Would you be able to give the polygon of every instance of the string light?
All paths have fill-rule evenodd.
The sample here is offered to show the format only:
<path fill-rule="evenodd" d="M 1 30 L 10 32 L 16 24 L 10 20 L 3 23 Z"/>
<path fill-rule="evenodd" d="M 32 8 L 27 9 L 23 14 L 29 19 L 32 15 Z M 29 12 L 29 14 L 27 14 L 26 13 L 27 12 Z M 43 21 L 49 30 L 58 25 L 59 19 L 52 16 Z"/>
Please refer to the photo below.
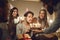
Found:
<path fill-rule="evenodd" d="M 50 19 L 49 23 L 53 23 L 53 20 Z"/>
<path fill-rule="evenodd" d="M 11 0 L 14 1 L 16 0 Z"/>

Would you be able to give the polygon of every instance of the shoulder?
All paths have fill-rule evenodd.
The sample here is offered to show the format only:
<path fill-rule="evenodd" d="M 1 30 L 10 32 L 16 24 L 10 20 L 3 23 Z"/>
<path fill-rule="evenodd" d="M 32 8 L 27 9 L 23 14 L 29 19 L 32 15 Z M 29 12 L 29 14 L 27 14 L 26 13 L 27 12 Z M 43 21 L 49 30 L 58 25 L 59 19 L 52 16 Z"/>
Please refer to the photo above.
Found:
<path fill-rule="evenodd" d="M 24 26 L 23 25 L 22 23 L 18 23 L 17 26 L 18 27 Z"/>

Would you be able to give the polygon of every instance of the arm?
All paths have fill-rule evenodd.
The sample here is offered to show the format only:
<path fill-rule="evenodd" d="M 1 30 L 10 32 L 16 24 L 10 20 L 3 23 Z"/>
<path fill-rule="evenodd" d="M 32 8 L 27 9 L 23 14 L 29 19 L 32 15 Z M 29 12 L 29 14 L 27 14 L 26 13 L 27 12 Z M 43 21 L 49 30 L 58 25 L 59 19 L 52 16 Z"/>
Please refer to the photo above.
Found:
<path fill-rule="evenodd" d="M 58 3 L 56 7 L 57 11 L 56 9 L 57 15 L 57 16 L 55 20 L 51 26 L 44 30 L 44 33 L 51 33 L 56 32 L 57 28 L 58 30 L 60 26 L 60 3 Z"/>
<path fill-rule="evenodd" d="M 16 34 L 22 34 L 22 24 L 20 22 L 18 25 L 17 23 L 16 30 Z"/>

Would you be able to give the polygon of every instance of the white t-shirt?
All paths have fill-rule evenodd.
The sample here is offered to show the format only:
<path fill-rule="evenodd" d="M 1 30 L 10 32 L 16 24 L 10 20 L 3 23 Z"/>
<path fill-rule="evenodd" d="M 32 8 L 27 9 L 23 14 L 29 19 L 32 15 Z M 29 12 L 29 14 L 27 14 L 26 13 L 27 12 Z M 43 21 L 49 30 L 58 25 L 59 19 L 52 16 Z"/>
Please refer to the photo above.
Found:
<path fill-rule="evenodd" d="M 17 24 L 20 20 L 20 16 L 18 16 L 18 17 L 14 19 L 14 23 Z"/>

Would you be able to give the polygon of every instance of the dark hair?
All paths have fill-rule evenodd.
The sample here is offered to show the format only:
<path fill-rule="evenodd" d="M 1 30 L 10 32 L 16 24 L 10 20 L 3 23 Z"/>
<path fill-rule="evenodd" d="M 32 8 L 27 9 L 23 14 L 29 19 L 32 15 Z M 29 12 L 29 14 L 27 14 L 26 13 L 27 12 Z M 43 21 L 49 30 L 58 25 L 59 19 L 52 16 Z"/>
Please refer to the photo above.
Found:
<path fill-rule="evenodd" d="M 44 24 L 48 27 L 49 26 L 47 20 L 47 11 L 45 9 L 41 9 L 39 13 L 39 15 L 41 11 L 42 11 L 46 12 L 44 14 L 44 16 L 45 14 L 44 19 L 41 19 L 39 16 L 38 19 L 39 23 L 43 23 L 41 22 L 44 21 Z"/>
<path fill-rule="evenodd" d="M 45 9 L 41 9 L 39 13 L 39 15 L 41 11 L 42 11 L 46 12 L 43 14 L 45 15 L 44 18 L 45 19 L 41 19 L 38 15 L 39 21 L 39 22 L 43 22 L 41 21 L 44 20 L 46 23 L 47 21 L 47 13 Z"/>
<path fill-rule="evenodd" d="M 40 15 L 41 11 L 42 11 L 46 12 L 44 14 L 44 16 L 45 14 L 44 19 L 47 20 L 47 13 L 45 9 L 41 9 L 39 12 Z"/>
<path fill-rule="evenodd" d="M 18 15 L 18 9 L 15 7 L 13 7 L 10 11 L 10 12 L 11 17 L 13 12 L 16 8 L 17 12 L 17 17 Z"/>
<path fill-rule="evenodd" d="M 46 13 L 47 13 L 45 9 L 41 9 L 39 12 L 39 15 L 41 11 L 44 11 L 46 15 Z"/>
<path fill-rule="evenodd" d="M 32 14 L 33 17 L 34 15 L 34 13 L 30 11 L 26 12 L 24 15 L 24 17 L 27 17 L 28 14 Z"/>
<path fill-rule="evenodd" d="M 19 15 L 18 14 L 18 9 L 15 7 L 13 7 L 10 11 L 10 15 L 9 19 L 10 21 L 15 18 L 13 16 L 12 14 L 15 9 L 17 10 L 17 14 L 16 19 Z"/>

